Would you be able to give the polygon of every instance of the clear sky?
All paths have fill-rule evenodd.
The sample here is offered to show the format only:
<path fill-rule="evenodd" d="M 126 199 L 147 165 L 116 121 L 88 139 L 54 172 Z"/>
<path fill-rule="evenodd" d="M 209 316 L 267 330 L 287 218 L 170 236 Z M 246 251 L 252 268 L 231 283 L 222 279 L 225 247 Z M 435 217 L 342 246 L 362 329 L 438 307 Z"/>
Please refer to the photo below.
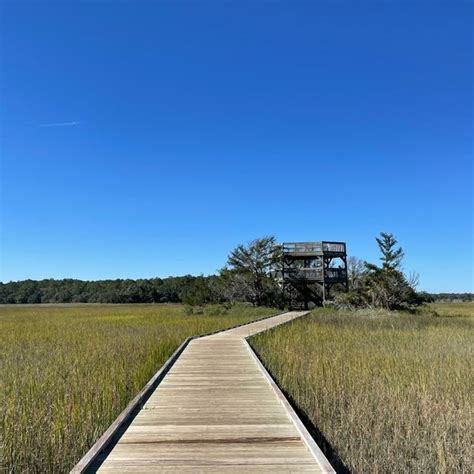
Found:
<path fill-rule="evenodd" d="M 225 263 L 229 249 L 257 237 L 274 233 L 280 241 L 347 240 L 349 253 L 370 261 L 378 258 L 374 238 L 381 230 L 395 233 L 406 252 L 405 269 L 420 272 L 421 288 L 431 291 L 473 291 L 473 86 L 473 2 L 337 1 L 304 2 L 186 1 L 175 2 L 3 1 L 1 8 L 1 280 L 56 278 L 133 278 L 214 272 Z"/>

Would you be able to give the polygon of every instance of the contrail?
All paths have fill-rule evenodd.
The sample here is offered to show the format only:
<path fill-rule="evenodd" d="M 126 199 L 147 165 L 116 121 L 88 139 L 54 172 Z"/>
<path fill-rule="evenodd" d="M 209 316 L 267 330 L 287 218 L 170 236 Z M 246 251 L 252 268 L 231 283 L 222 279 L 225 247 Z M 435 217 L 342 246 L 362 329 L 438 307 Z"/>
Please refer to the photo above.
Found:
<path fill-rule="evenodd" d="M 75 126 L 80 124 L 83 122 L 77 121 L 72 121 L 70 122 L 64 122 L 48 123 L 38 125 L 41 127 L 62 127 Z"/>

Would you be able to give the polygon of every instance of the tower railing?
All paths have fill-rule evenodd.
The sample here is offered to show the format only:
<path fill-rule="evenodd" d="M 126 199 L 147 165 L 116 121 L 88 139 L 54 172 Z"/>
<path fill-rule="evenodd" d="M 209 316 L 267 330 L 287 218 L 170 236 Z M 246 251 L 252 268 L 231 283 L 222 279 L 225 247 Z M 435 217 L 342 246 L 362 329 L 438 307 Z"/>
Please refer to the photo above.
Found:
<path fill-rule="evenodd" d="M 293 268 L 289 267 L 274 274 L 274 275 L 284 279 L 305 280 L 309 280 L 323 281 L 323 268 Z M 343 268 L 326 268 L 324 274 L 324 280 L 331 282 L 339 282 L 344 281 L 347 277 L 347 271 Z"/>
<path fill-rule="evenodd" d="M 282 243 L 283 254 L 306 254 L 335 253 L 346 254 L 346 246 L 344 242 L 326 242 L 300 242 Z"/>

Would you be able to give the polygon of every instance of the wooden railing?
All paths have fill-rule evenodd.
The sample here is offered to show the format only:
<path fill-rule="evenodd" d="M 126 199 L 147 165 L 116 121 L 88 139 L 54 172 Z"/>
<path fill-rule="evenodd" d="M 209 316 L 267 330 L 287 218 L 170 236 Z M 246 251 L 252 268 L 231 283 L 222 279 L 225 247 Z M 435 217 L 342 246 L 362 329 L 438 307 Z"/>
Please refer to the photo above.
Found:
<path fill-rule="evenodd" d="M 327 270 L 326 268 L 325 280 L 328 281 L 332 281 L 332 280 L 336 281 L 345 280 L 347 277 L 347 273 L 346 269 L 340 268 L 328 268 Z"/>
<path fill-rule="evenodd" d="M 341 242 L 295 242 L 291 243 L 283 243 L 283 252 L 291 254 L 299 254 L 330 253 L 346 253 L 346 247 L 345 243 Z"/>
<path fill-rule="evenodd" d="M 312 280 L 323 281 L 323 268 L 286 268 L 282 271 L 280 271 L 278 276 L 283 277 L 284 279 L 307 280 Z M 341 268 L 327 268 L 324 275 L 324 280 L 329 282 L 334 281 L 344 281 L 347 276 L 346 270 Z"/>
<path fill-rule="evenodd" d="M 283 271 L 283 279 L 297 279 L 318 280 L 323 280 L 323 272 L 322 268 L 285 268 Z"/>
<path fill-rule="evenodd" d="M 341 242 L 322 242 L 324 252 L 345 253 L 346 253 L 346 244 Z"/>
<path fill-rule="evenodd" d="M 283 243 L 283 249 L 284 253 L 307 253 L 322 252 L 323 249 L 322 242 L 297 242 L 293 243 Z"/>

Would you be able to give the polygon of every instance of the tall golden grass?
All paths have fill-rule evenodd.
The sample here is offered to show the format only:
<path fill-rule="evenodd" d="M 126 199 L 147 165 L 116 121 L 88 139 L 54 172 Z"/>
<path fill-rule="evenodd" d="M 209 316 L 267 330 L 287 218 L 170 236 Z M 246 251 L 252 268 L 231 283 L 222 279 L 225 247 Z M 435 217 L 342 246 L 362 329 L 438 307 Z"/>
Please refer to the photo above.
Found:
<path fill-rule="evenodd" d="M 428 306 L 440 316 L 468 317 L 474 317 L 474 302 L 464 302 L 462 303 L 432 303 Z"/>
<path fill-rule="evenodd" d="M 441 309 L 448 315 L 359 312 L 347 313 L 328 310 L 315 310 L 311 315 L 252 338 L 251 343 L 277 381 L 329 442 L 347 467 L 355 473 L 428 473 L 472 472 L 472 415 L 474 386 L 472 366 L 474 345 L 474 305 L 459 307 L 444 305 Z"/>
<path fill-rule="evenodd" d="M 215 306 L 198 315 L 191 315 L 180 305 L 41 305 L 35 306 L 0 306 L 0 396 L 1 408 L 0 471 L 15 472 L 65 472 L 75 464 L 186 337 L 217 330 L 243 323 L 271 314 L 274 310 L 267 308 L 234 307 L 225 311 Z"/>

